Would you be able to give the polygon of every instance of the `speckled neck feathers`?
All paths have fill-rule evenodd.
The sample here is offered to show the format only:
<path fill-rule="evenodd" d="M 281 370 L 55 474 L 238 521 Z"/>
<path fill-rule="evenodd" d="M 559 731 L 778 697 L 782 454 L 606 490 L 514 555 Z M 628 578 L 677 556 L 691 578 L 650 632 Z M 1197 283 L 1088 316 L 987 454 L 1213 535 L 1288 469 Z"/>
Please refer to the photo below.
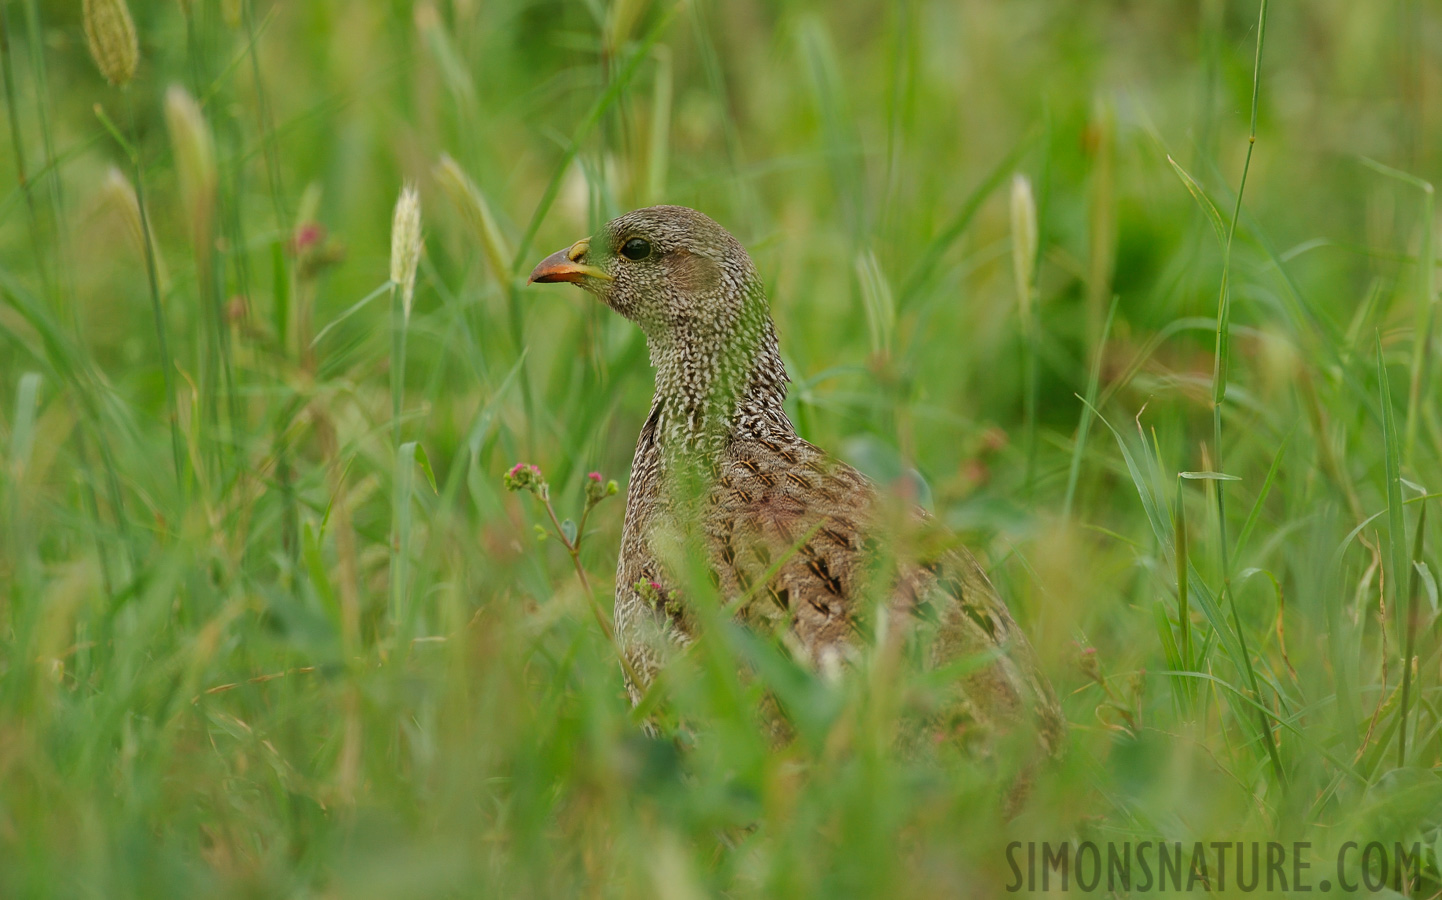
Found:
<path fill-rule="evenodd" d="M 783 408 L 788 383 L 762 287 L 751 279 L 734 286 L 740 296 L 715 306 L 734 314 L 695 318 L 661 335 L 647 336 L 652 363 L 656 370 L 656 389 L 651 410 L 656 419 L 655 441 L 662 453 L 713 453 L 734 438 L 748 439 L 795 434 Z"/>

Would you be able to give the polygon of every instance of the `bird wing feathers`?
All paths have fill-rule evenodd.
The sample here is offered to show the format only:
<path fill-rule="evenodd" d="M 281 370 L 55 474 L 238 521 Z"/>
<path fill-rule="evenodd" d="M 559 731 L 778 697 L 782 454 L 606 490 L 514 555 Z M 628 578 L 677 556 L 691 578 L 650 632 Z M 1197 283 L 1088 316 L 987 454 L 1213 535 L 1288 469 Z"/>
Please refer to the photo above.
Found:
<path fill-rule="evenodd" d="M 851 468 L 834 463 L 813 446 L 799 440 L 785 441 L 734 441 L 725 454 L 713 487 L 705 525 L 708 547 L 723 597 L 747 597 L 737 612 L 747 621 L 785 627 L 812 661 L 852 645 L 857 628 L 854 598 L 861 593 L 861 544 L 873 491 L 869 483 Z"/>
<path fill-rule="evenodd" d="M 954 702 L 979 728 L 1005 727 L 1031 709 L 1043 744 L 1052 750 L 1059 741 L 1063 718 L 1027 640 L 976 560 L 963 548 L 949 547 L 942 530 L 925 515 L 912 518 L 905 546 L 885 548 L 895 557 L 887 561 L 874 537 L 880 531 L 877 490 L 864 476 L 797 437 L 789 440 L 735 440 L 724 453 L 711 492 L 705 522 L 707 549 L 719 592 L 737 603 L 737 615 L 752 625 L 778 633 L 805 661 L 823 666 L 850 657 L 869 633 L 875 612 L 866 608 L 866 597 L 884 597 L 894 619 L 908 626 L 924 623 L 930 630 L 926 662 L 932 668 L 977 655 L 993 658 L 958 681 Z"/>

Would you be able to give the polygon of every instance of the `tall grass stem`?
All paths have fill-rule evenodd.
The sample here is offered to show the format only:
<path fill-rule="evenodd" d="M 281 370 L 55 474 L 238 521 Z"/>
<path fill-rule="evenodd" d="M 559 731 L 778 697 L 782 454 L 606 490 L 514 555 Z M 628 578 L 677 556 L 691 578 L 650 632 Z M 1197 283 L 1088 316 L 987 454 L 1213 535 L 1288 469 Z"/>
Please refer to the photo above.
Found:
<path fill-rule="evenodd" d="M 1224 250 L 1216 329 L 1212 399 L 1213 427 L 1213 448 L 1216 472 L 1224 472 L 1222 433 L 1222 409 L 1226 396 L 1230 349 L 1230 279 L 1233 247 L 1256 138 L 1261 65 L 1269 0 L 1260 0 L 1251 102 L 1250 124 L 1247 148 Z M 1231 581 L 1223 484 L 1217 481 L 1214 485 L 1217 503 L 1218 548 L 1222 578 L 1222 589 L 1229 607 L 1232 625 L 1238 640 L 1250 688 L 1257 702 L 1262 702 L 1259 684 L 1246 642 Z M 1274 739 L 1270 721 L 1266 715 L 1259 715 L 1261 737 L 1278 779 L 1285 782 L 1285 775 Z"/>

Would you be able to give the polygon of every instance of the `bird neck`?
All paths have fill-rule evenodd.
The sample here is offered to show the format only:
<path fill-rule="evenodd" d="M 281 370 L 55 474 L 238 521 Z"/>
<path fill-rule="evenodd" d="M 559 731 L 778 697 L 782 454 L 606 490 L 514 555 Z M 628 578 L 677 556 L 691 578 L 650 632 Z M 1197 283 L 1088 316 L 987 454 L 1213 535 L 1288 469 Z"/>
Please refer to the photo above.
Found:
<path fill-rule="evenodd" d="M 655 439 L 666 453 L 714 453 L 733 440 L 773 437 L 795 433 L 783 409 L 788 382 L 773 326 L 763 296 L 757 303 L 748 303 L 737 319 L 718 323 L 692 323 L 661 339 L 647 338 L 656 371 L 656 390 L 652 408 L 656 423 Z"/>

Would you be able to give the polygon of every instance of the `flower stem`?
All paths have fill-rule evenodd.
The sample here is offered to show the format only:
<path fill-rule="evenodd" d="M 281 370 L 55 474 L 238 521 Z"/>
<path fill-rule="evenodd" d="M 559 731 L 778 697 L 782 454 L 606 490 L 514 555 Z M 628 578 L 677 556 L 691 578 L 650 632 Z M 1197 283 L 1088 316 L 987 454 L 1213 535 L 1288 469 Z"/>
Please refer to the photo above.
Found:
<path fill-rule="evenodd" d="M 644 690 L 646 683 L 640 676 L 616 640 L 613 625 L 607 618 L 591 587 L 587 574 L 580 560 L 580 547 L 584 532 L 584 525 L 593 504 L 588 502 L 577 529 L 577 536 L 574 542 L 568 539 L 555 512 L 548 493 L 539 495 L 555 532 L 570 556 L 596 621 L 613 649 L 628 680 L 640 690 Z"/>

